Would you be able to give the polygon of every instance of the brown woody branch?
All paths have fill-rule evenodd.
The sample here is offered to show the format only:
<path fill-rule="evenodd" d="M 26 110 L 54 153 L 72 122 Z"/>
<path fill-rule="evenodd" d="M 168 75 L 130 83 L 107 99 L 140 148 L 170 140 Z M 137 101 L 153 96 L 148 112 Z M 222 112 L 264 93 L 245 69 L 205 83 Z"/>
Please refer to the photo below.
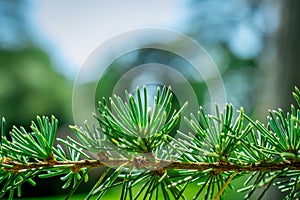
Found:
<path fill-rule="evenodd" d="M 73 172 L 78 171 L 82 168 L 94 168 L 103 166 L 114 167 L 118 167 L 122 165 L 129 167 L 134 167 L 140 169 L 146 169 L 161 172 L 172 169 L 191 170 L 204 171 L 202 170 L 212 169 L 214 173 L 220 173 L 228 171 L 242 172 L 247 171 L 275 171 L 287 169 L 292 170 L 300 170 L 300 161 L 286 162 L 264 162 L 252 164 L 242 163 L 244 164 L 236 164 L 223 162 L 221 163 L 207 163 L 201 162 L 197 163 L 191 162 L 188 163 L 184 162 L 173 161 L 167 160 L 160 160 L 150 161 L 142 157 L 140 157 L 133 160 L 123 160 L 125 159 L 115 160 L 108 159 L 104 160 L 91 160 L 69 161 L 42 162 L 34 162 L 25 164 L 18 162 L 10 160 L 6 160 L 2 162 L 2 166 L 4 170 L 13 172 L 17 173 L 21 170 L 34 170 L 46 168 L 47 169 L 54 167 L 61 168 L 70 168 Z"/>

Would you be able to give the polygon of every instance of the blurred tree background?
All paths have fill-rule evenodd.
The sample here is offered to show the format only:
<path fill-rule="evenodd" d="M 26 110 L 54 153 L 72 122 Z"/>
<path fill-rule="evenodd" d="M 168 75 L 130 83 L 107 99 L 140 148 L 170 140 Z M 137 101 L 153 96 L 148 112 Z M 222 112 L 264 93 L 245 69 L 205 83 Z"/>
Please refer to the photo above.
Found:
<path fill-rule="evenodd" d="M 299 81 L 300 77 L 299 69 L 300 65 L 300 2 L 296 0 L 281 1 L 277 0 L 267 0 L 263 1 L 253 0 L 242 1 L 238 0 L 184 0 L 186 17 L 178 30 L 198 41 L 208 52 L 216 63 L 221 73 L 225 85 L 228 102 L 232 102 L 237 108 L 242 106 L 257 119 L 265 120 L 268 109 L 274 109 L 280 107 L 287 110 L 292 100 L 291 92 L 294 86 L 300 87 Z M 10 128 L 13 124 L 19 126 L 28 126 L 30 121 L 34 119 L 36 115 L 55 115 L 62 125 L 72 124 L 72 88 L 73 80 L 62 74 L 60 69 L 65 66 L 55 66 L 52 60 L 52 53 L 43 49 L 42 45 L 34 40 L 28 15 L 32 1 L 10 0 L 0 0 L 0 115 L 5 117 Z M 99 82 L 98 87 L 106 90 L 99 90 L 95 101 L 102 96 L 110 96 L 114 85 L 122 74 L 137 65 L 154 62 L 165 64 L 178 70 L 185 62 L 168 53 L 148 50 L 142 50 L 128 54 L 130 59 L 120 59 L 111 64 L 106 74 Z M 198 77 L 194 78 L 193 73 L 185 73 L 182 67 L 181 71 L 190 81 L 192 86 L 198 93 L 198 97 L 201 104 L 207 104 L 207 98 L 205 94 L 205 83 Z M 134 80 L 128 80 L 128 85 L 132 84 Z M 51 189 L 43 194 L 52 193 Z M 24 195 L 30 195 L 30 190 Z M 169 78 L 163 75 L 164 79 Z"/>
<path fill-rule="evenodd" d="M 1 0 L 0 3 L 0 91 L 0 116 L 5 117 L 9 127 L 13 124 L 19 126 L 21 125 L 26 127 L 30 125 L 31 120 L 35 119 L 36 115 L 49 115 L 53 114 L 59 118 L 62 124 L 71 122 L 71 102 L 72 82 L 56 71 L 53 67 L 50 57 L 42 48 L 35 44 L 29 29 L 30 25 L 27 16 L 28 6 L 27 1 L 9 0 Z"/>

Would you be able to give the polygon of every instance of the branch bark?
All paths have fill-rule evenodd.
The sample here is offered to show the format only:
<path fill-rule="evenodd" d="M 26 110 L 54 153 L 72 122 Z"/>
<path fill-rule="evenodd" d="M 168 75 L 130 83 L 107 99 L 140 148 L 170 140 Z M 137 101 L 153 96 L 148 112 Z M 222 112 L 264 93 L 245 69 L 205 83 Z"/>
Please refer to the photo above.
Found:
<path fill-rule="evenodd" d="M 191 162 L 188 163 L 184 162 L 173 161 L 167 160 L 160 160 L 150 161 L 143 158 L 137 158 L 133 160 L 109 160 L 111 159 L 103 160 L 92 160 L 70 161 L 58 161 L 54 163 L 44 162 L 33 162 L 24 164 L 14 161 L 9 160 L 2 163 L 2 167 L 7 171 L 11 171 L 15 173 L 22 171 L 27 171 L 40 169 L 45 168 L 70 168 L 73 172 L 78 171 L 82 168 L 94 168 L 103 166 L 114 167 L 118 167 L 122 165 L 129 167 L 134 167 L 138 169 L 146 169 L 156 171 L 163 171 L 172 169 L 191 170 L 203 171 L 208 169 L 212 169 L 215 174 L 220 173 L 228 171 L 243 172 L 248 171 L 275 171 L 288 169 L 291 170 L 300 170 L 300 161 L 288 162 L 280 162 L 276 163 L 272 162 L 250 163 L 243 163 L 239 164 L 231 163 L 209 163 L 201 162 L 197 163 Z"/>

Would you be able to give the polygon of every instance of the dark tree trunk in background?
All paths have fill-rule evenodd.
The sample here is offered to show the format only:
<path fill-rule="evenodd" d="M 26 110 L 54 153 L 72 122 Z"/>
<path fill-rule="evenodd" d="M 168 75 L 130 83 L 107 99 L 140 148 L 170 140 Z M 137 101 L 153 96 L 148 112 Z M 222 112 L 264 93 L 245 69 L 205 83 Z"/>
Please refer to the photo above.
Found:
<path fill-rule="evenodd" d="M 281 12 L 281 24 L 278 33 L 278 50 L 279 78 L 278 76 L 276 95 L 279 101 L 280 107 L 285 110 L 290 110 L 290 103 L 295 103 L 291 94 L 294 89 L 294 85 L 300 88 L 300 0 L 285 0 L 281 1 L 282 5 Z"/>

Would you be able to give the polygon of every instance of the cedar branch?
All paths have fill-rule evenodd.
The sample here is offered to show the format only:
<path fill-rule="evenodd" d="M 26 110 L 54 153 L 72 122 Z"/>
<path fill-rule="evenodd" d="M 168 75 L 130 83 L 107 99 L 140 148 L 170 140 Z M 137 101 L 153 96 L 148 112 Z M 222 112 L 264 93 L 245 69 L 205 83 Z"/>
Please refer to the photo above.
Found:
<path fill-rule="evenodd" d="M 161 160 L 157 159 L 154 161 L 150 161 L 144 158 L 140 158 L 136 158 L 135 160 L 127 160 L 123 159 L 115 160 L 110 159 L 104 160 L 91 160 L 69 161 L 56 161 L 55 163 L 43 162 L 36 162 L 22 163 L 10 160 L 6 162 L 1 164 L 4 170 L 8 171 L 12 171 L 15 173 L 19 171 L 27 171 L 54 167 L 61 168 L 79 169 L 84 168 L 94 168 L 103 166 L 114 167 L 118 167 L 122 165 L 129 167 L 134 167 L 138 169 L 159 170 L 168 170 L 172 169 L 183 170 L 194 170 L 201 171 L 209 169 L 213 169 L 214 172 L 220 173 L 228 171 L 244 172 L 247 171 L 258 171 L 262 172 L 267 171 L 275 171 L 288 169 L 291 170 L 300 170 L 300 161 L 288 162 L 276 162 L 246 163 L 237 164 L 233 163 L 219 163 L 191 162 L 188 163 L 184 162 L 165 160 Z M 137 159 L 140 161 L 136 162 Z"/>

